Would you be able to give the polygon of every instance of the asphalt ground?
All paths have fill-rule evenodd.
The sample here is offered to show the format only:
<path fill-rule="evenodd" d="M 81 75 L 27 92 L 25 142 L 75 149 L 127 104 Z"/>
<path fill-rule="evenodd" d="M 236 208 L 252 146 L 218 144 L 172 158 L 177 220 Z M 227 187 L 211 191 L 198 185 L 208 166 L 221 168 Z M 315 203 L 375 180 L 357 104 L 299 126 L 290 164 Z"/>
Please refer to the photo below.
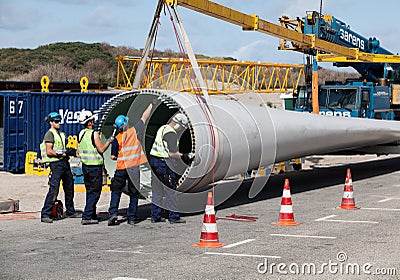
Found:
<path fill-rule="evenodd" d="M 260 194 L 251 200 L 247 197 L 252 180 L 246 180 L 235 194 L 224 203 L 216 207 L 217 218 L 235 215 L 257 217 L 255 222 L 217 219 L 219 241 L 230 246 L 215 249 L 193 248 L 192 244 L 198 244 L 203 222 L 203 213 L 185 216 L 187 224 L 151 223 L 148 218 L 150 213 L 149 205 L 144 201 L 138 210 L 142 221 L 133 227 L 123 222 L 118 226 L 108 227 L 106 220 L 97 225 L 82 226 L 79 219 L 67 219 L 48 224 L 40 223 L 40 219 L 22 219 L 0 220 L 0 279 L 400 279 L 400 239 L 399 235 L 400 201 L 400 158 L 381 158 L 368 162 L 322 166 L 318 164 L 318 158 L 314 158 L 316 164 L 312 170 L 276 175 L 272 176 Z M 289 227 L 272 226 L 279 218 L 282 190 L 285 178 L 289 178 L 295 220 L 301 225 Z M 345 177 L 347 167 L 352 172 L 355 201 L 360 210 L 338 210 L 343 194 Z M 99 210 L 106 209 L 108 194 L 103 192 Z M 85 194 L 76 194 L 78 209 Z M 227 187 L 233 183 L 228 181 L 223 184 Z M 36 212 L 26 216 L 38 216 Z"/>

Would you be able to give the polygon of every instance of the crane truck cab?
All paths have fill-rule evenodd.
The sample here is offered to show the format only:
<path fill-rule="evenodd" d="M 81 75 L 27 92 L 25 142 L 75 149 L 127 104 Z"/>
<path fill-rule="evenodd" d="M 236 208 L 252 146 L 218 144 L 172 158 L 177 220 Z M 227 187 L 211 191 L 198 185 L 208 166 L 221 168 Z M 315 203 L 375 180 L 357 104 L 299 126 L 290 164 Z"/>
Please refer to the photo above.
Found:
<path fill-rule="evenodd" d="M 399 109 L 392 104 L 392 87 L 387 85 L 377 85 L 371 82 L 352 80 L 348 80 L 344 84 L 336 82 L 332 83 L 328 83 L 319 87 L 318 97 L 319 101 L 319 110 L 321 115 L 378 119 L 393 120 L 400 117 Z M 312 112 L 311 99 L 311 86 L 300 86 L 295 95 L 295 110 L 302 112 Z"/>

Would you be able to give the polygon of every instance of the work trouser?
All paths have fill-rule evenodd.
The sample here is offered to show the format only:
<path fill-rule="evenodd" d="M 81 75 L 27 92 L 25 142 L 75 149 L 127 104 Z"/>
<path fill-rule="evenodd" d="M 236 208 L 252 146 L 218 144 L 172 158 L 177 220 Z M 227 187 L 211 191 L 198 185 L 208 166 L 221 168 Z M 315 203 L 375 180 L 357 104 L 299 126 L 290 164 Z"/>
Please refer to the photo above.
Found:
<path fill-rule="evenodd" d="M 152 176 L 151 180 L 152 192 L 151 219 L 154 220 L 159 220 L 161 217 L 162 207 L 169 211 L 169 221 L 175 221 L 180 219 L 180 215 L 177 210 L 178 210 L 175 191 L 177 182 L 176 181 L 176 174 L 170 168 L 165 160 L 160 158 L 154 157 L 150 157 L 150 166 L 151 166 L 155 176 Z M 166 201 L 164 208 L 162 201 L 164 196 Z"/>
<path fill-rule="evenodd" d="M 72 215 L 75 213 L 74 202 L 74 191 L 73 176 L 70 167 L 69 163 L 66 159 L 50 163 L 49 188 L 48 192 L 45 199 L 44 205 L 41 212 L 41 217 L 46 218 L 50 217 L 52 210 L 53 205 L 59 193 L 60 181 L 62 180 L 63 184 L 63 188 L 65 196 L 66 215 Z"/>
<path fill-rule="evenodd" d="M 118 216 L 118 211 L 121 195 L 126 187 L 126 182 L 128 182 L 127 189 L 127 193 L 130 198 L 129 206 L 127 212 L 127 217 L 128 221 L 134 221 L 137 216 L 138 201 L 139 197 L 140 181 L 140 170 L 139 166 L 135 166 L 126 169 L 120 170 L 116 170 L 110 186 L 111 192 L 111 198 L 110 202 L 109 213 L 110 217 Z"/>
<path fill-rule="evenodd" d="M 82 164 L 82 169 L 84 178 L 84 182 L 86 190 L 86 203 L 82 217 L 82 221 L 83 220 L 97 219 L 96 210 L 96 206 L 100 197 L 102 188 L 103 178 L 103 165 L 94 166 Z"/>

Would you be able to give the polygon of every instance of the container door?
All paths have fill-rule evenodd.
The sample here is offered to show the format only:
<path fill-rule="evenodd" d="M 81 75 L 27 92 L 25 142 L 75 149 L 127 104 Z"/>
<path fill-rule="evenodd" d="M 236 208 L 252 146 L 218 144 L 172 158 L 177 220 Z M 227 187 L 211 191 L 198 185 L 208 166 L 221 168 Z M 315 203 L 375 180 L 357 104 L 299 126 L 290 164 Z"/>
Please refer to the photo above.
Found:
<path fill-rule="evenodd" d="M 22 93 L 18 94 L 12 94 L 5 96 L 4 101 L 4 148 L 4 170 L 16 173 L 21 173 L 24 171 L 26 147 L 27 143 L 25 137 L 26 127 L 26 123 L 25 119 L 26 115 L 26 98 L 25 94 Z"/>
<path fill-rule="evenodd" d="M 3 170 L 4 168 L 4 121 L 5 117 L 4 102 L 4 97 L 2 96 L 0 96 L 0 170 Z"/>

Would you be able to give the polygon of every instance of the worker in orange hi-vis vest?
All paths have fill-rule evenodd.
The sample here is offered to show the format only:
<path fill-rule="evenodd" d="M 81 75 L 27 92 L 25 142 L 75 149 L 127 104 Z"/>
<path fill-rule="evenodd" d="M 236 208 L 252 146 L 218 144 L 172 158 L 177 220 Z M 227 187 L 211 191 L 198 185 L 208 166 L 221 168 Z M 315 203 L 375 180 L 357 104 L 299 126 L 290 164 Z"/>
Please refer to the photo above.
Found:
<path fill-rule="evenodd" d="M 127 212 L 128 225 L 134 225 L 136 221 L 139 194 L 140 182 L 140 165 L 147 162 L 140 140 L 142 139 L 144 134 L 145 124 L 150 115 L 152 107 L 151 103 L 144 112 L 141 118 L 133 127 L 129 127 L 128 122 L 129 120 L 127 116 L 119 115 L 115 120 L 115 127 L 119 132 L 112 143 L 111 154 L 111 159 L 116 160 L 117 161 L 115 174 L 111 182 L 111 194 L 108 225 L 110 226 L 119 224 L 118 219 L 118 209 L 122 193 L 128 181 L 128 189 L 127 193 L 130 198 L 129 206 Z"/>

